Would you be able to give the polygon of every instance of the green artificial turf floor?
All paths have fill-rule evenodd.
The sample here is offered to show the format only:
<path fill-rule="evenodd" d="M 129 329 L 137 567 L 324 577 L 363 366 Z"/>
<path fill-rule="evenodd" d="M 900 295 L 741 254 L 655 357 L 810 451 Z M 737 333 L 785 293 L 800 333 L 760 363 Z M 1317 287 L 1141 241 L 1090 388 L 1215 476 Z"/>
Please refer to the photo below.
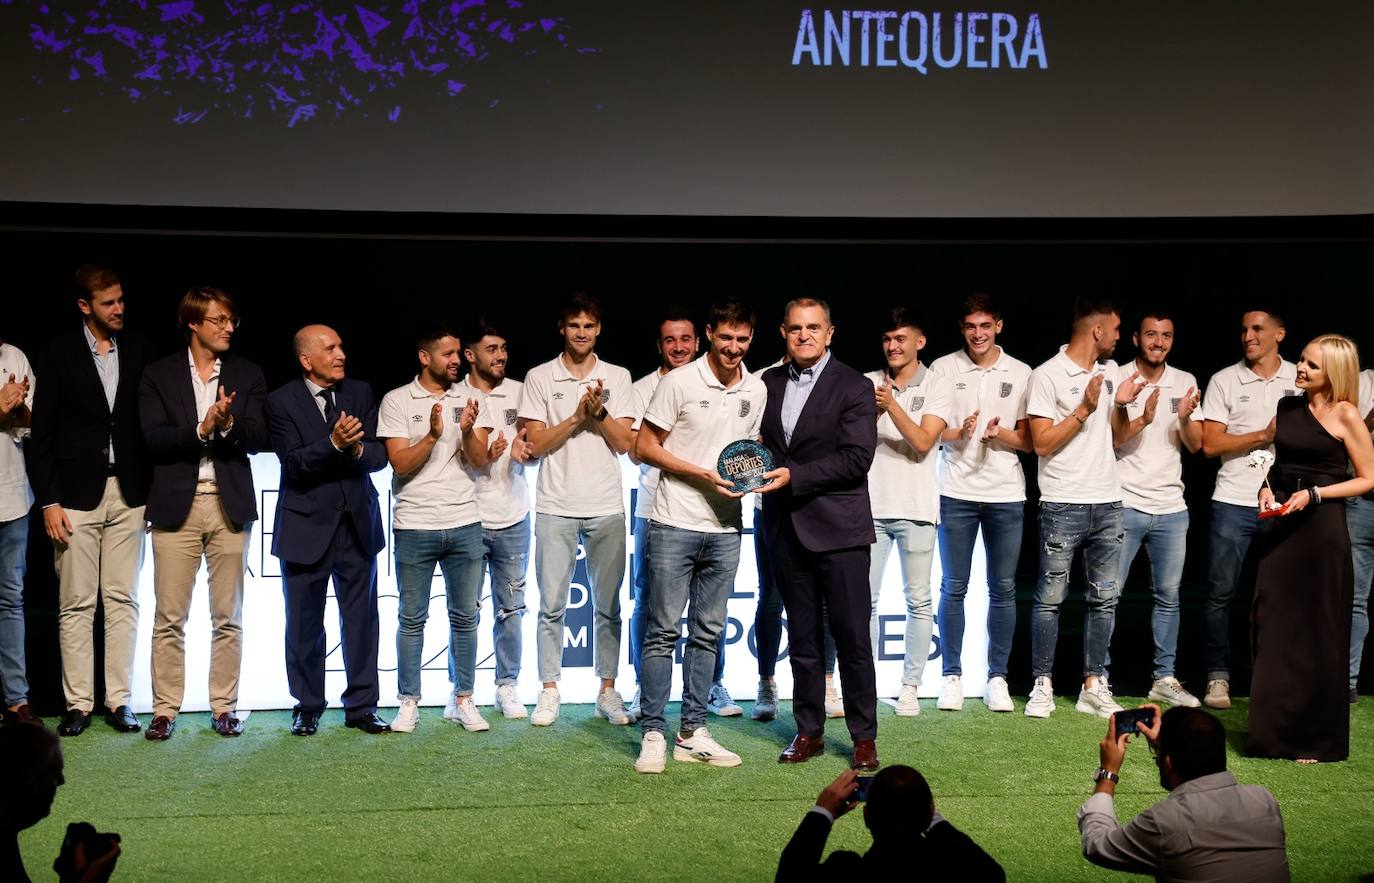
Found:
<path fill-rule="evenodd" d="M 553 728 L 535 728 L 484 709 L 493 726 L 487 733 L 468 734 L 428 707 L 415 734 L 371 737 L 344 728 L 339 710 L 327 712 L 317 737 L 292 737 L 287 712 L 255 712 L 238 740 L 216 736 L 204 714 L 183 714 L 173 740 L 158 744 L 115 733 L 98 720 L 80 738 L 65 740 L 66 779 L 48 819 L 20 837 L 26 863 L 34 880 L 53 879 L 49 870 L 68 821 L 87 820 L 124 838 L 116 879 L 651 880 L 771 880 L 779 852 L 816 795 L 848 763 L 849 741 L 841 720 L 829 721 L 827 754 L 799 767 L 782 767 L 775 758 L 793 732 L 788 703 L 773 723 L 711 718 L 712 734 L 745 759 L 738 769 L 670 762 L 662 776 L 635 775 L 632 768 L 639 741 L 638 727 L 615 727 L 591 716 L 591 706 L 566 706 Z M 962 713 L 938 712 L 927 699 L 919 718 L 898 718 L 881 704 L 878 746 L 883 762 L 913 764 L 929 778 L 940 811 L 1002 862 L 1012 880 L 1094 880 L 1117 876 L 1089 866 L 1081 857 L 1074 812 L 1090 792 L 1105 722 L 1074 711 L 1071 697 L 1059 696 L 1057 713 L 1048 721 L 1027 719 L 1021 713 L 995 715 L 971 698 Z M 1268 786 L 1284 812 L 1294 880 L 1350 880 L 1374 870 L 1374 700 L 1352 708 L 1351 760 L 1313 766 L 1240 758 L 1247 703 L 1242 698 L 1223 718 L 1231 737 L 1230 766 L 1241 781 Z M 1136 743 L 1127 755 L 1116 805 L 1123 820 L 1164 796 L 1145 745 Z M 828 846 L 864 849 L 869 841 L 858 811 L 839 821 Z"/>

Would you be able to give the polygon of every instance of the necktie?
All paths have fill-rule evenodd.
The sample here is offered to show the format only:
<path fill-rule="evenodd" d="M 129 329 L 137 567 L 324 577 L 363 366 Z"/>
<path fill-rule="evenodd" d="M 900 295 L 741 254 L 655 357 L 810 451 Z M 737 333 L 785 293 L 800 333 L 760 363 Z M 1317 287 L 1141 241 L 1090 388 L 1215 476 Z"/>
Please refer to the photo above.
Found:
<path fill-rule="evenodd" d="M 316 394 L 324 403 L 324 419 L 326 423 L 332 426 L 337 417 L 337 412 L 334 401 L 333 389 L 322 389 Z"/>

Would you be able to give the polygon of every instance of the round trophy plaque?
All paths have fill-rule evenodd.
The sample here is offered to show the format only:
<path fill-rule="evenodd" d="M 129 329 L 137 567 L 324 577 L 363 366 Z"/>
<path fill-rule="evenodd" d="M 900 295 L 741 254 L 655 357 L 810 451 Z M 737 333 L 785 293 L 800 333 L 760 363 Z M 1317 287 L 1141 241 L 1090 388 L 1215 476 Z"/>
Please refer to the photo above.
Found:
<path fill-rule="evenodd" d="M 755 490 L 768 482 L 761 476 L 774 468 L 772 457 L 767 448 L 760 442 L 748 438 L 729 443 L 722 451 L 718 459 L 717 468 L 718 474 L 727 481 L 731 482 L 735 491 L 745 493 Z"/>

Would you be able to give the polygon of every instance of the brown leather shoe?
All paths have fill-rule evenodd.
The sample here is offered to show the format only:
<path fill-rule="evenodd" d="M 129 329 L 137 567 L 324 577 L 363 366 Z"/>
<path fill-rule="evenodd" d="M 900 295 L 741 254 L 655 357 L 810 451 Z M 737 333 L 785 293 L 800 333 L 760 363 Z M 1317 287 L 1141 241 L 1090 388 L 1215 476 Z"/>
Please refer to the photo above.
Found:
<path fill-rule="evenodd" d="M 789 745 L 780 755 L 778 759 L 779 763 L 802 763 L 815 756 L 822 754 L 824 750 L 824 736 L 811 737 L 799 734 L 793 738 Z"/>
<path fill-rule="evenodd" d="M 231 713 L 223 713 L 212 717 L 212 729 L 220 735 L 227 737 L 235 737 L 241 735 L 245 729 L 241 720 Z"/>
<path fill-rule="evenodd" d="M 165 741 L 171 738 L 176 726 L 174 718 L 159 715 L 155 717 L 145 732 L 145 738 L 151 741 Z"/>
<path fill-rule="evenodd" d="M 5 709 L 3 715 L 5 723 L 18 723 L 45 727 L 44 722 L 32 709 L 28 703 L 20 705 L 13 710 Z"/>
<path fill-rule="evenodd" d="M 854 744 L 853 760 L 851 765 L 853 769 L 863 772 L 873 772 L 879 768 L 879 761 L 874 740 L 857 740 Z"/>

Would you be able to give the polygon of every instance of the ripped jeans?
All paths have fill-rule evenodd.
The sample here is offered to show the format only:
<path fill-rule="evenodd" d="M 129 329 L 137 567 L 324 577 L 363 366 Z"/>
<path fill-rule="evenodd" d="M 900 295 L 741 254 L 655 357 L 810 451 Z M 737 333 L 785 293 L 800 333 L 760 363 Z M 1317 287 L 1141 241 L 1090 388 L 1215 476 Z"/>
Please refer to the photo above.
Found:
<path fill-rule="evenodd" d="M 522 649 L 522 617 L 526 610 L 524 596 L 530 540 L 530 524 L 527 516 L 519 522 L 502 529 L 484 529 L 485 565 L 489 571 L 493 612 L 493 633 L 495 664 L 495 682 L 497 686 L 514 685 L 520 673 Z"/>
<path fill-rule="evenodd" d="M 1052 676 L 1059 626 L 1059 608 L 1066 596 L 1075 552 L 1082 549 L 1086 577 L 1083 661 L 1083 675 L 1106 676 L 1106 663 L 1120 590 L 1119 565 L 1124 533 L 1123 503 L 1075 504 L 1042 501 L 1040 505 L 1040 551 L 1038 577 L 1032 610 L 1032 665 L 1034 677 Z"/>

